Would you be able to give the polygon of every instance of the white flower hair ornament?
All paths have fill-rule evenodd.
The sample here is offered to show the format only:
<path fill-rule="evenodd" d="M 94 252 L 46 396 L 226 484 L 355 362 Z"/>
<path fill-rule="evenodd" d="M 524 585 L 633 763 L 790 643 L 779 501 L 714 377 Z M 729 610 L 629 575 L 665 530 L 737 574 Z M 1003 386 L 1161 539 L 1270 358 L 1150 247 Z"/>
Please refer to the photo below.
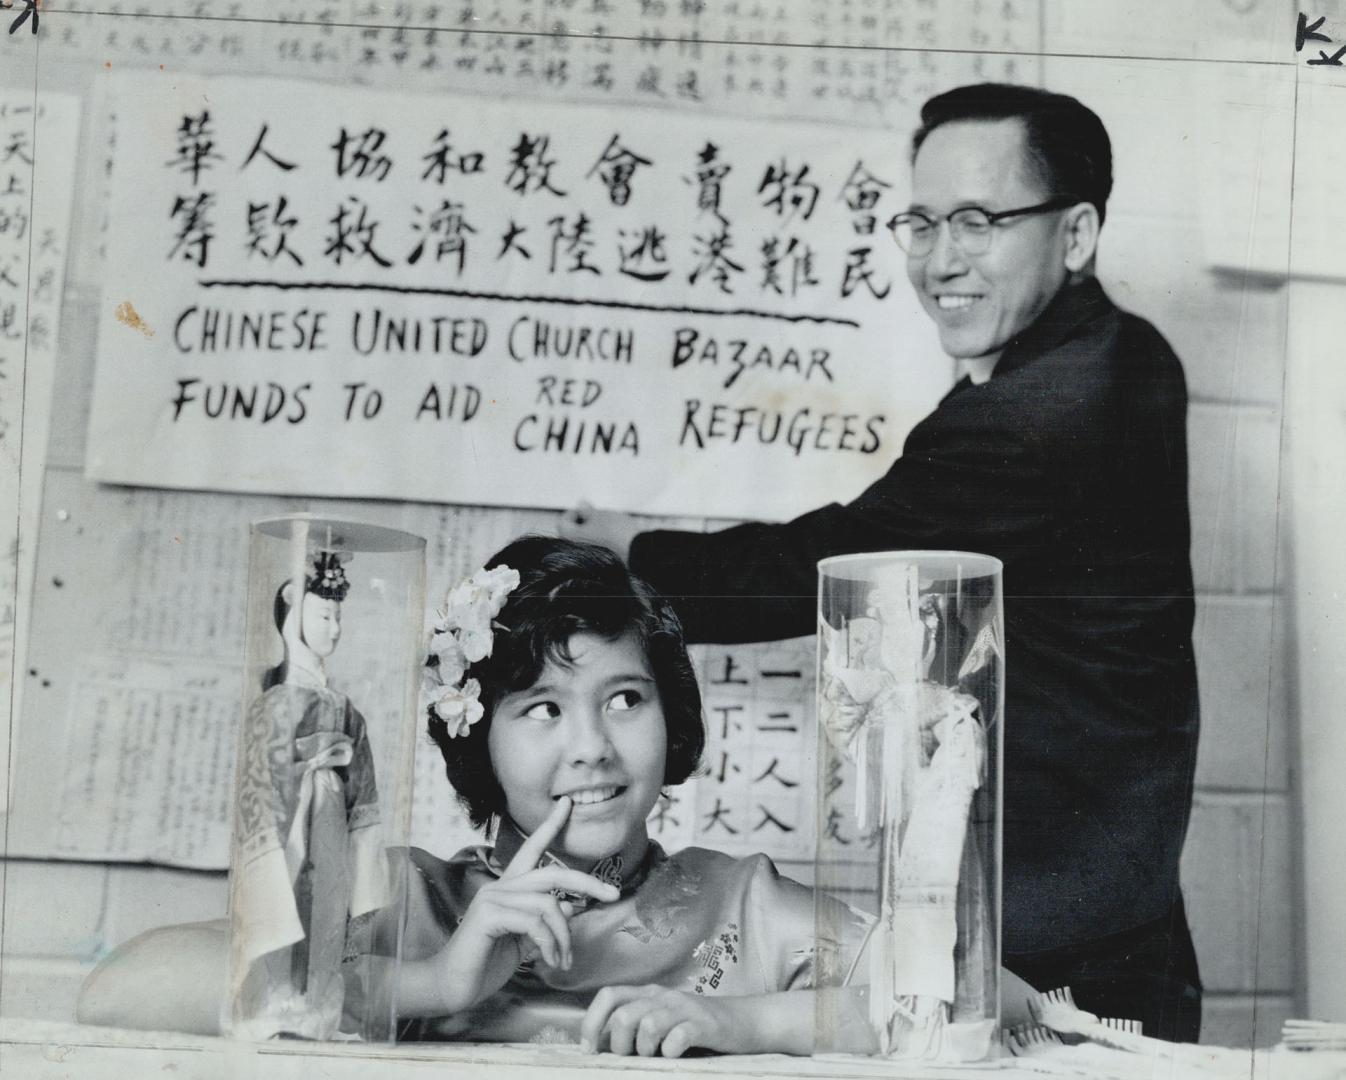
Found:
<path fill-rule="evenodd" d="M 503 608 L 509 593 L 520 584 L 519 572 L 502 564 L 490 570 L 480 570 L 447 592 L 443 608 L 438 610 L 429 645 L 430 656 L 423 673 L 421 692 L 422 710 L 444 722 L 450 738 L 468 736 L 471 727 L 483 717 L 484 709 L 480 702 L 480 682 L 476 679 L 464 679 L 469 665 L 489 657 L 493 647 L 493 621 Z"/>

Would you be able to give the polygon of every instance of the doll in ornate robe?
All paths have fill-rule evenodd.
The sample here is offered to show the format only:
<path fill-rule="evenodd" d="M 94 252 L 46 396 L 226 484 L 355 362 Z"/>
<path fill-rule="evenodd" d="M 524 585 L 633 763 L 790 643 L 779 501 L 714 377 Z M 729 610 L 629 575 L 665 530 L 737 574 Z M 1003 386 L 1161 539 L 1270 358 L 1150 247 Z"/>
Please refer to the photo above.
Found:
<path fill-rule="evenodd" d="M 898 566 L 868 594 L 865 615 L 847 620 L 840 629 L 820 622 L 823 651 L 819 700 L 819 720 L 831 744 L 855 765 L 856 825 L 862 832 L 880 826 L 880 915 L 869 954 L 870 1017 L 884 1052 L 903 1057 L 967 1060 L 982 1058 L 994 1024 L 985 1020 L 987 900 L 980 892 L 983 874 L 975 844 L 969 844 L 969 817 L 974 797 L 987 777 L 987 745 L 978 698 L 962 689 L 963 680 L 988 664 L 994 636 L 977 640 L 966 664 L 956 675 L 946 670 L 947 617 L 939 594 L 921 591 L 915 566 Z M 959 908 L 970 908 L 960 926 Z"/>
<path fill-rule="evenodd" d="M 231 897 L 231 982 L 224 1028 L 243 1037 L 331 1038 L 338 1031 L 343 1003 L 342 959 L 361 946 L 347 940 L 350 921 L 385 904 L 387 885 L 379 842 L 377 790 L 364 719 L 345 695 L 329 687 L 324 662 L 336 650 L 341 630 L 341 606 L 350 587 L 336 552 L 319 551 L 306 577 L 284 583 L 277 592 L 273 611 L 285 648 L 283 661 L 264 675 L 262 692 L 248 709 L 240 768 Z"/>

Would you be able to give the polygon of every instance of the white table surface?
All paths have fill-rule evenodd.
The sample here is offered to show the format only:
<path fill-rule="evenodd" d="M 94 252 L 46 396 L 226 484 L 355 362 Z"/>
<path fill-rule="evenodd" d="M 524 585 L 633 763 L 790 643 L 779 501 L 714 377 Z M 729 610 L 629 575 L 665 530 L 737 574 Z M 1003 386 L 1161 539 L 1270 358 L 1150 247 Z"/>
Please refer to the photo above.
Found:
<path fill-rule="evenodd" d="M 1346 1080 L 1346 1053 L 1306 1053 L 1283 1050 L 1237 1051 L 1190 1045 L 1154 1059 L 1095 1046 L 1055 1047 L 1030 1057 L 1006 1058 L 989 1066 L 949 1068 L 847 1056 L 792 1058 L 780 1055 L 702 1057 L 668 1061 L 582 1054 L 573 1046 L 462 1044 L 403 1044 L 395 1046 L 277 1042 L 254 1044 L 170 1033 L 140 1032 L 18 1018 L 0 1019 L 0 1078 L 18 1080 L 367 1080 L 451 1080 L 473 1077 L 517 1077 L 521 1080 L 601 1080 L 605 1077 L 663 1080 L 673 1076 L 762 1080 L 780 1077 L 891 1078 L 937 1077 L 943 1080 L 1018 1080 L 1046 1075 L 1101 1080 L 1197 1080 L 1221 1077 L 1243 1080 Z"/>

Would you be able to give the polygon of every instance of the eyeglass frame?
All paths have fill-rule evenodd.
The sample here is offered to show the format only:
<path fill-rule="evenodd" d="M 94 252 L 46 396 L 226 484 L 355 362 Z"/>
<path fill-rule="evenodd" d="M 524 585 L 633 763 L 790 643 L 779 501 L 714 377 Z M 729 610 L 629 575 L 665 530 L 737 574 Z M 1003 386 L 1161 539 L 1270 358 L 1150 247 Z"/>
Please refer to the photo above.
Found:
<path fill-rule="evenodd" d="M 1068 208 L 1084 201 L 1075 195 L 1061 194 L 1036 205 L 995 212 L 976 205 L 959 207 L 945 215 L 933 217 L 920 211 L 907 211 L 896 214 L 885 225 L 897 245 L 908 255 L 914 258 L 924 258 L 932 252 L 938 240 L 938 227 L 947 222 L 950 227 L 950 240 L 966 254 L 983 254 L 989 249 L 991 233 L 988 228 L 986 249 L 978 252 L 970 252 L 962 244 L 960 238 L 954 235 L 952 220 L 956 215 L 976 211 L 986 217 L 988 227 L 998 224 L 1002 220 L 1026 215 L 1046 213 Z M 907 223 L 901 219 L 922 218 L 930 223 L 934 236 L 929 250 L 917 254 L 908 250 L 897 238 L 898 225 Z"/>

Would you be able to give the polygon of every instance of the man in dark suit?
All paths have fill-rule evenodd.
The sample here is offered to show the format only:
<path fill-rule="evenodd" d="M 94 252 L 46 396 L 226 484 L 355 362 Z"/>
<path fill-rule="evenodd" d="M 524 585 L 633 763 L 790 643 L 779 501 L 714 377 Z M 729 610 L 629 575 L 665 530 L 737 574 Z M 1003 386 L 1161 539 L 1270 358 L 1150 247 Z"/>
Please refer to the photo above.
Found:
<path fill-rule="evenodd" d="M 1004 561 L 1006 655 L 1003 960 L 1007 967 L 1042 989 L 1069 984 L 1081 1005 L 1103 1015 L 1143 1019 L 1147 1034 L 1194 1040 L 1199 1033 L 1201 987 L 1179 888 L 1179 859 L 1189 817 L 1198 725 L 1187 495 L 1186 390 L 1180 363 L 1150 323 L 1115 308 L 1092 273 L 1112 180 L 1110 141 L 1098 116 L 1074 99 L 1026 87 L 983 85 L 960 88 L 927 101 L 914 141 L 912 206 L 889 224 L 907 255 L 908 275 L 948 354 L 963 361 L 967 374 L 912 432 L 890 470 L 850 504 L 825 506 L 782 525 L 749 524 L 710 534 L 637 530 L 631 518 L 585 507 L 567 516 L 563 530 L 626 550 L 632 569 L 676 601 L 693 640 L 736 642 L 809 634 L 815 629 L 816 561 L 830 555 L 891 549 L 950 548 L 989 553 Z"/>

